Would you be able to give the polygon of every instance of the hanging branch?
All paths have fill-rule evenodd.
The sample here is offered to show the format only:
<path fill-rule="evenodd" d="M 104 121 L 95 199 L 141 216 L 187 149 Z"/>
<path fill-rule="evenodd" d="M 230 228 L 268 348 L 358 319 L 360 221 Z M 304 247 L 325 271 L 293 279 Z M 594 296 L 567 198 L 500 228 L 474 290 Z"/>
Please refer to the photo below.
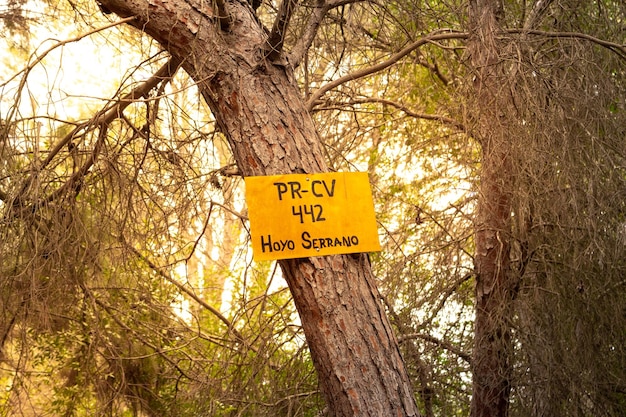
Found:
<path fill-rule="evenodd" d="M 538 0 L 533 6 L 530 13 L 528 17 L 524 23 L 523 28 L 526 31 L 533 29 L 539 24 L 546 14 L 547 11 L 553 0 Z"/>
<path fill-rule="evenodd" d="M 118 239 L 136 256 L 147 265 L 152 270 L 168 282 L 176 287 L 180 291 L 188 296 L 201 306 L 212 314 L 225 324 L 229 333 L 230 333 L 236 338 L 237 342 L 257 353 L 257 350 L 251 346 L 240 332 L 235 328 L 234 324 L 217 309 L 210 305 L 197 295 L 190 289 L 166 273 L 157 265 L 148 258 L 142 254 L 133 246 L 125 240 L 121 235 Z"/>
<path fill-rule="evenodd" d="M 71 43 L 77 42 L 92 35 L 125 23 L 129 23 L 135 19 L 135 17 L 129 17 L 92 30 L 69 39 L 57 42 L 49 48 L 44 51 L 40 54 L 21 71 L 0 84 L 0 88 L 5 86 L 17 77 L 22 75 L 17 90 L 14 103 L 5 119 L 8 121 L 12 119 L 19 106 L 21 94 L 26 84 L 29 74 L 37 65 L 43 61 L 45 57 L 58 48 L 59 48 Z M 4 136 L 8 133 L 9 125 L 7 122 L 6 126 L 0 126 L 0 136 Z"/>
<path fill-rule="evenodd" d="M 48 165 L 53 159 L 65 146 L 69 146 L 74 139 L 83 136 L 99 127 L 100 133 L 91 156 L 65 184 L 47 197 L 33 205 L 35 207 L 43 202 L 52 201 L 69 188 L 77 184 L 88 171 L 93 164 L 104 139 L 108 125 L 114 120 L 118 118 L 126 108 L 140 98 L 146 97 L 149 92 L 165 79 L 171 78 L 181 64 L 178 59 L 170 58 L 155 74 L 118 100 L 112 105 L 100 111 L 88 121 L 78 125 L 58 142 L 54 146 L 43 161 L 33 161 L 31 168 L 32 173 L 24 182 L 11 204 L 16 207 L 25 205 L 26 192 L 40 171 Z M 1 200 L 5 200 L 10 197 L 4 193 L 0 193 Z"/>
<path fill-rule="evenodd" d="M 375 65 L 357 70 L 344 76 L 340 77 L 316 90 L 311 96 L 307 103 L 307 107 L 310 111 L 316 105 L 318 100 L 327 92 L 347 82 L 365 77 L 383 70 L 395 64 L 401 59 L 422 46 L 428 44 L 444 40 L 463 39 L 467 39 L 469 34 L 465 32 L 459 32 L 448 29 L 442 29 L 421 38 L 407 46 L 397 53 L 393 55 L 388 59 Z"/>
<path fill-rule="evenodd" d="M 450 352 L 456 355 L 471 365 L 472 359 L 471 355 L 463 351 L 452 343 L 437 338 L 428 334 L 416 333 L 412 333 L 398 336 L 398 342 L 401 344 L 408 340 L 415 339 L 421 339 L 433 343 Z"/>
<path fill-rule="evenodd" d="M 513 29 L 507 29 L 505 33 L 512 34 L 525 34 L 538 36 L 542 36 L 550 38 L 564 38 L 585 40 L 601 46 L 615 53 L 622 59 L 626 60 L 626 44 L 620 44 L 604 40 L 584 33 L 574 32 L 553 32 L 537 30 Z"/>
<path fill-rule="evenodd" d="M 287 28 L 292 15 L 296 7 L 298 0 L 283 0 L 280 6 L 270 34 L 266 42 L 266 47 L 269 52 L 267 58 L 271 61 L 277 61 L 281 55 Z"/>
<path fill-rule="evenodd" d="M 85 294 L 96 305 L 102 308 L 116 324 L 126 331 L 129 334 L 131 334 L 144 345 L 148 347 L 166 361 L 183 376 L 191 380 L 192 378 L 180 367 L 178 363 L 173 360 L 167 355 L 168 351 L 176 350 L 176 348 L 172 349 L 164 349 L 147 340 L 141 333 L 135 330 L 118 317 L 118 314 L 113 307 L 103 301 L 96 296 L 85 286 L 81 284 L 81 288 Z"/>
<path fill-rule="evenodd" d="M 336 103 L 336 108 L 342 108 L 346 106 L 351 106 L 370 103 L 379 103 L 379 104 L 391 106 L 403 112 L 409 117 L 440 122 L 461 132 L 467 132 L 468 130 L 462 123 L 452 118 L 443 115 L 426 113 L 421 113 L 413 111 L 403 104 L 398 102 L 386 99 L 373 97 L 366 97 L 368 98 L 352 99 L 349 101 L 340 103 Z M 314 111 L 323 110 L 328 110 L 328 107 L 318 108 Z M 335 104 L 331 102 L 331 105 Z"/>

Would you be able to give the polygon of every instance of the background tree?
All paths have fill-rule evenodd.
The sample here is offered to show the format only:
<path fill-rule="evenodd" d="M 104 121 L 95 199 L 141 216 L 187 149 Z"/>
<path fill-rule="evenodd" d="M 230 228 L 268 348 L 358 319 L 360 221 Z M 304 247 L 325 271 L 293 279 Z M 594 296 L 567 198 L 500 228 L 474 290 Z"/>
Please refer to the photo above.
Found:
<path fill-rule="evenodd" d="M 475 102 L 469 101 L 470 126 L 482 149 L 475 259 L 477 273 L 472 415 L 506 415 L 512 388 L 516 390 L 521 404 L 532 391 L 536 409 L 524 411 L 541 414 L 568 415 L 586 414 L 619 415 L 620 406 L 613 402 L 579 401 L 584 397 L 595 397 L 602 384 L 595 373 L 581 393 L 562 389 L 557 397 L 544 397 L 551 389 L 532 383 L 524 384 L 514 374 L 517 369 L 528 369 L 534 366 L 514 357 L 515 344 L 524 341 L 523 355 L 534 350 L 527 343 L 550 350 L 570 337 L 567 323 L 580 314 L 575 288 L 587 292 L 585 284 L 576 283 L 582 276 L 594 276 L 593 282 L 603 287 L 620 280 L 624 248 L 614 242 L 622 221 L 619 215 L 609 215 L 611 225 L 599 226 L 606 218 L 592 214 L 596 202 L 595 177 L 603 182 L 602 190 L 611 194 L 622 187 L 624 178 L 604 171 L 623 158 L 620 130 L 615 99 L 623 94 L 624 46 L 599 39 L 614 39 L 620 24 L 606 13 L 616 5 L 609 1 L 588 9 L 581 5 L 553 5 L 549 2 L 537 2 L 519 18 L 514 15 L 515 8 L 501 2 L 470 2 L 470 48 Z M 607 330 L 604 335 L 584 333 L 579 333 L 568 341 L 567 352 L 561 351 L 564 364 L 552 358 L 549 372 L 560 372 L 575 362 L 568 380 L 580 379 L 576 375 L 587 374 L 586 361 L 575 357 L 576 346 L 586 338 L 611 346 L 623 338 L 623 334 Z M 589 272 L 581 263 L 580 247 L 588 248 L 592 241 L 610 250 L 611 255 L 587 252 L 586 265 L 611 264 L 612 273 Z M 534 325 L 522 318 L 528 315 L 550 318 L 551 337 L 543 337 L 544 325 Z M 620 211 L 621 202 L 602 200 L 605 213 Z M 538 302 L 538 294 L 548 294 L 551 303 Z M 604 316 L 611 327 L 620 317 Z M 543 353 L 529 360 L 546 363 Z M 555 309 L 565 314 L 553 322 Z M 558 281 L 558 291 L 553 292 L 552 280 Z M 545 378 L 545 374 L 531 372 L 535 378 Z M 595 32 L 599 26 L 610 30 Z M 602 320 L 593 321 L 596 329 Z M 563 303 L 571 306 L 562 310 Z M 549 255 L 543 251 L 550 246 Z"/>

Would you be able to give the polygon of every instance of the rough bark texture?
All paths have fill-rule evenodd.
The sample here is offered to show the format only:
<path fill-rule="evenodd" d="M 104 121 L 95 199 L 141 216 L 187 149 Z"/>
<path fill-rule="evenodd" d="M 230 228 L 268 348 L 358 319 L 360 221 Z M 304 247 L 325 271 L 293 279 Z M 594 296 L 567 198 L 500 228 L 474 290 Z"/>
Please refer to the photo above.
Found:
<path fill-rule="evenodd" d="M 290 79 L 291 69 L 269 61 L 263 47 L 265 35 L 247 3 L 225 2 L 230 21 L 225 31 L 216 18 L 217 11 L 209 9 L 212 2 L 172 0 L 101 0 L 105 6 L 122 17 L 137 16 L 135 26 L 156 39 L 176 58 L 182 59 L 184 69 L 193 77 L 213 112 L 220 128 L 227 136 L 240 169 L 245 176 L 298 172 L 323 172 L 327 170 L 316 130 L 295 85 Z M 397 343 L 380 300 L 366 255 L 346 255 L 282 261 L 281 265 L 301 318 L 311 353 L 319 375 L 320 387 L 327 401 L 330 416 L 413 416 L 418 415 L 410 384 Z"/>
<path fill-rule="evenodd" d="M 470 5 L 470 23 L 471 34 L 469 48 L 475 80 L 474 87 L 473 117 L 482 152 L 479 201 L 475 227 L 476 251 L 475 255 L 476 289 L 475 341 L 472 358 L 473 390 L 471 409 L 471 417 L 495 417 L 507 415 L 510 394 L 511 352 L 510 322 L 512 305 L 516 290 L 515 280 L 510 270 L 510 246 L 512 177 L 509 156 L 511 138 L 506 133 L 506 121 L 511 115 L 508 110 L 510 97 L 502 92 L 507 90 L 500 84 L 507 78 L 502 76 L 504 69 L 499 57 L 498 32 L 503 10 L 500 0 L 471 0 Z"/>
<path fill-rule="evenodd" d="M 301 317 L 310 350 L 315 361 L 321 387 L 332 411 L 331 415 L 344 416 L 409 416 L 418 415 L 397 343 L 380 302 L 366 254 L 351 256 L 338 256 L 284 261 L 282 265 Z"/>

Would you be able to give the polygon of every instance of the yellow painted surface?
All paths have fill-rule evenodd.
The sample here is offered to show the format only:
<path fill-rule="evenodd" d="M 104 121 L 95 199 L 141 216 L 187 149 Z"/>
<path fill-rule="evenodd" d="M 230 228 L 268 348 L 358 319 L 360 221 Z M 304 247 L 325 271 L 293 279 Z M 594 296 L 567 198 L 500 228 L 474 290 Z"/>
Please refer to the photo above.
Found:
<path fill-rule="evenodd" d="M 351 173 L 292 174 L 286 175 L 245 177 L 246 197 L 248 205 L 254 260 L 271 260 L 350 253 L 379 251 L 380 247 L 370 186 L 367 173 Z"/>

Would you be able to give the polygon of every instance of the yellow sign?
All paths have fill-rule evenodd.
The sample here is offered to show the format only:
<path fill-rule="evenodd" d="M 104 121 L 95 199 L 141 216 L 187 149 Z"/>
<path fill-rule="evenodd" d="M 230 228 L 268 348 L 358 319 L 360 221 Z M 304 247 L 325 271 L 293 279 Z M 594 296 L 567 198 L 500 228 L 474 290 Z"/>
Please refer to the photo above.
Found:
<path fill-rule="evenodd" d="M 246 177 L 245 181 L 252 240 L 254 260 L 269 260 L 376 251 L 380 249 L 372 197 L 367 173 L 351 173 L 291 174 L 285 175 Z"/>

